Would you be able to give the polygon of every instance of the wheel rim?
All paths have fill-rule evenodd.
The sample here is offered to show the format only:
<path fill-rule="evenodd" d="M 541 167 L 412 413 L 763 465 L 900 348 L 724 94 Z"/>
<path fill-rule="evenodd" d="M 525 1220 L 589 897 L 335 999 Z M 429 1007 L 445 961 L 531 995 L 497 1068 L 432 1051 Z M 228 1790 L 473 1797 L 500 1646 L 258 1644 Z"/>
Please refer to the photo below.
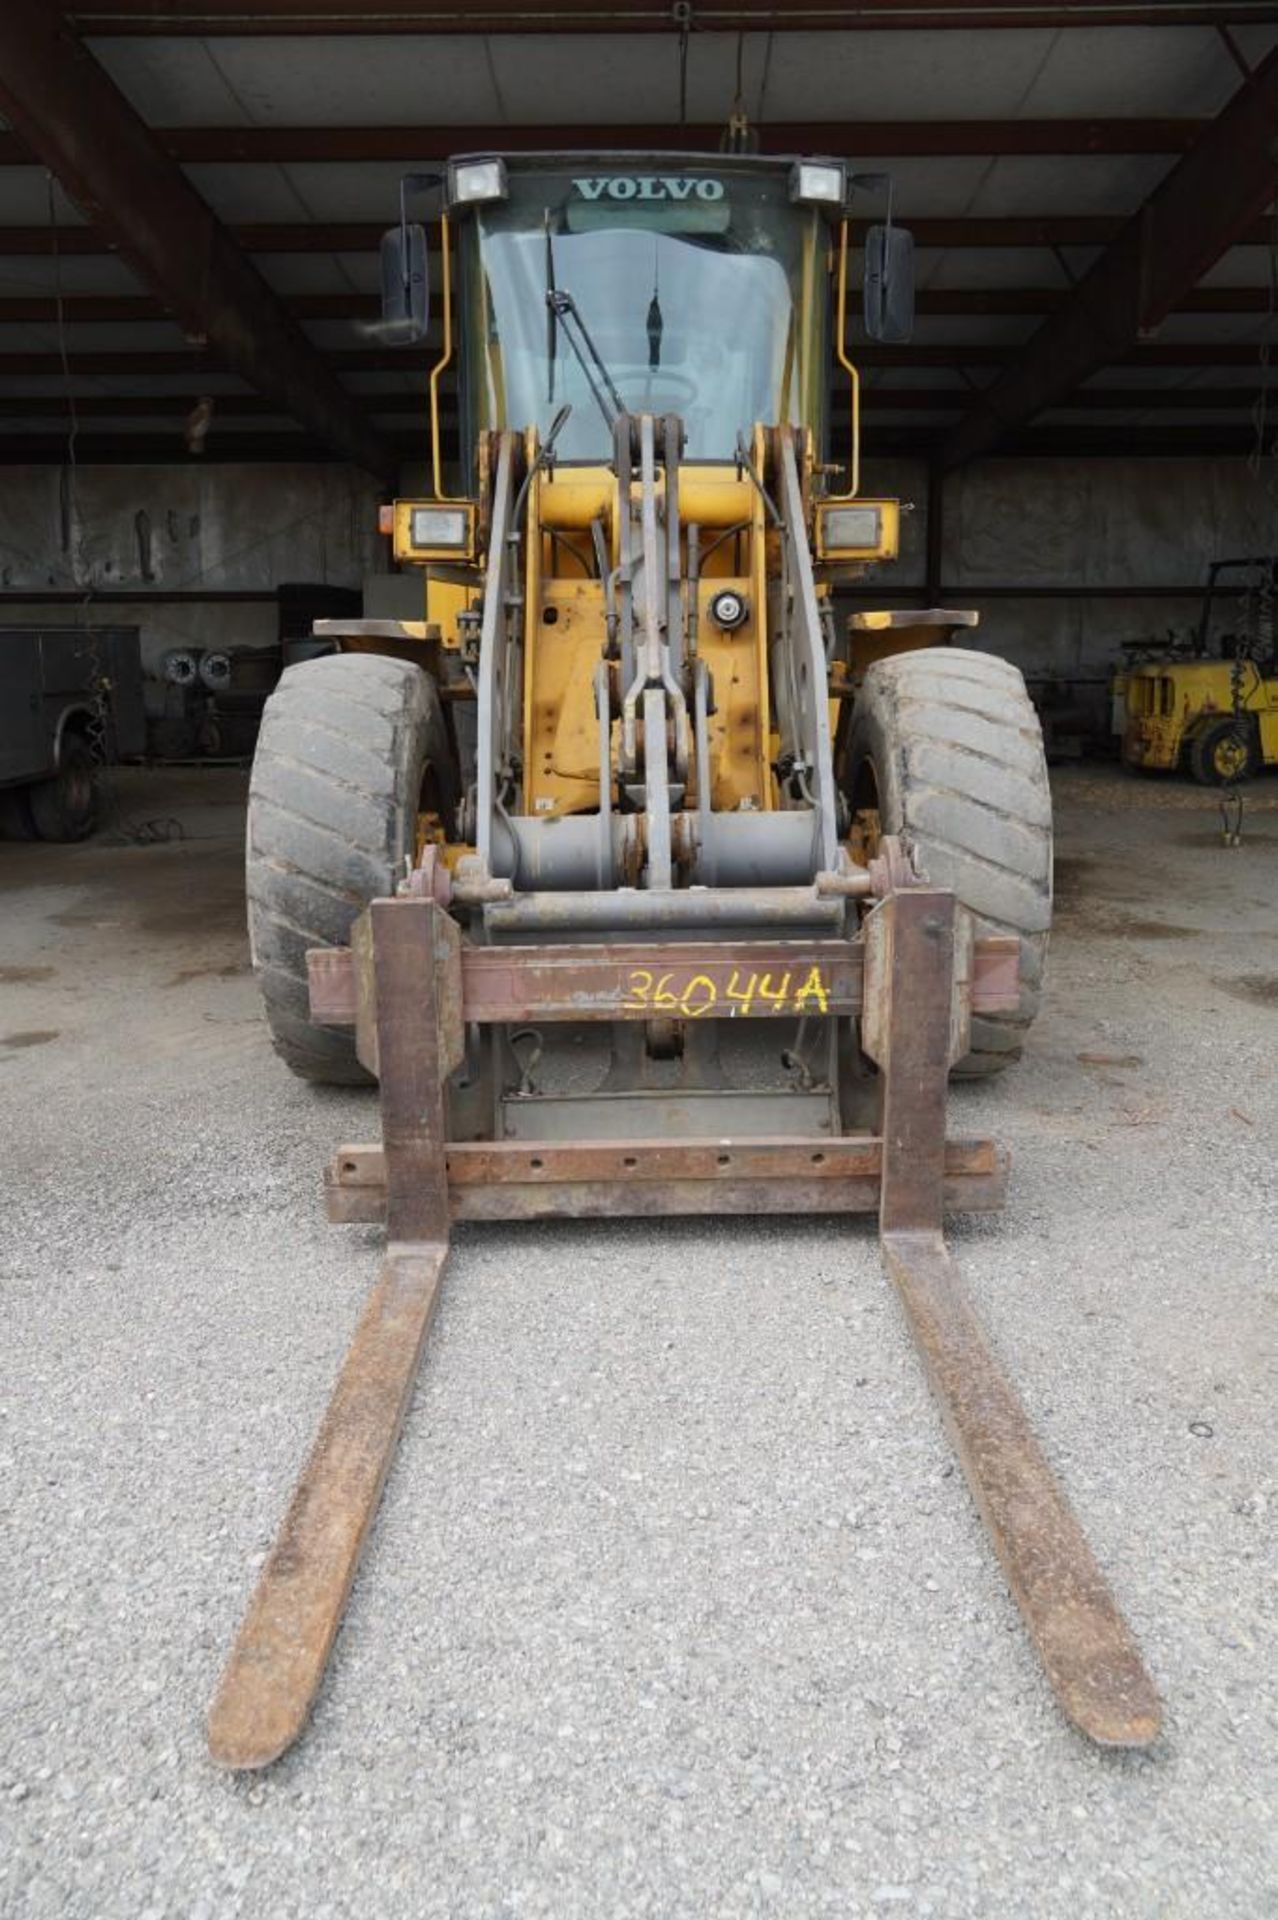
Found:
<path fill-rule="evenodd" d="M 64 788 L 67 812 L 76 819 L 83 819 L 91 812 L 93 796 L 91 768 L 87 765 L 77 762 L 66 769 L 64 776 Z"/>
<path fill-rule="evenodd" d="M 847 838 L 847 844 L 854 860 L 863 866 L 877 856 L 882 835 L 881 817 L 877 806 L 860 808 L 855 811 Z"/>
<path fill-rule="evenodd" d="M 851 824 L 847 837 L 847 845 L 854 860 L 863 865 L 876 857 L 883 832 L 877 774 L 871 761 L 867 758 L 859 769 L 850 798 Z"/>
<path fill-rule="evenodd" d="M 1247 763 L 1247 752 L 1245 744 L 1237 735 L 1231 733 L 1222 737 L 1216 744 L 1213 753 L 1213 765 L 1217 775 L 1226 780 L 1236 778 L 1244 771 Z"/>

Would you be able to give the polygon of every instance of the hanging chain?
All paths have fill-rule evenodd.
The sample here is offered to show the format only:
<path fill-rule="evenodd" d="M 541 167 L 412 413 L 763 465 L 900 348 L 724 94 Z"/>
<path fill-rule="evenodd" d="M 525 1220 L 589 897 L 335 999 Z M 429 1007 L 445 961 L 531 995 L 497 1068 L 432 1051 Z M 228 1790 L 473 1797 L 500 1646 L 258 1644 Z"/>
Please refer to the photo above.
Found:
<path fill-rule="evenodd" d="M 1254 567 L 1248 571 L 1242 636 L 1235 641 L 1230 676 L 1231 706 L 1235 736 L 1244 758 L 1237 774 L 1225 783 L 1220 800 L 1223 842 L 1228 848 L 1240 846 L 1244 800 L 1238 778 L 1245 773 L 1250 756 L 1243 702 L 1246 664 L 1251 659 L 1258 675 L 1263 675 L 1262 660 L 1275 667 L 1275 555 L 1267 553 L 1259 557 L 1259 578 Z M 1267 305 L 1258 348 L 1259 387 L 1252 411 L 1253 438 L 1247 461 L 1249 472 L 1265 491 L 1268 507 L 1263 524 L 1272 527 L 1278 508 L 1278 433 L 1271 433 L 1271 375 L 1275 334 L 1278 329 L 1278 204 L 1271 209 L 1267 255 Z"/>
<path fill-rule="evenodd" d="M 68 559 L 73 583 L 82 590 L 79 605 L 81 643 L 76 658 L 85 664 L 85 692 L 90 707 L 84 735 L 93 765 L 99 798 L 117 831 L 138 845 L 185 838 L 185 830 L 176 819 L 166 818 L 136 823 L 126 819 L 111 773 L 111 719 L 109 697 L 113 685 L 101 654 L 100 633 L 89 618 L 94 596 L 91 567 L 82 568 L 79 542 L 82 526 L 78 489 L 78 449 L 79 419 L 67 345 L 55 183 L 51 172 L 46 179 L 54 279 L 55 313 L 59 354 L 68 419 L 65 474 Z"/>
<path fill-rule="evenodd" d="M 91 758 L 98 768 L 105 766 L 109 758 L 109 711 L 107 697 L 109 683 L 100 653 L 99 636 L 90 619 L 93 592 L 91 576 L 81 579 L 79 544 L 82 523 L 79 509 L 77 444 L 79 420 L 67 346 L 59 228 L 54 177 L 50 172 L 46 180 L 54 282 L 55 314 L 59 354 L 68 419 L 66 481 L 68 557 L 73 583 L 83 589 L 79 605 L 81 641 L 76 657 L 85 664 L 85 691 L 90 705 L 85 735 Z"/>
<path fill-rule="evenodd" d="M 678 86 L 679 102 L 678 123 L 681 128 L 687 125 L 687 96 L 689 41 L 693 25 L 693 8 L 690 0 L 676 0 L 671 10 L 674 23 L 678 31 Z"/>
<path fill-rule="evenodd" d="M 734 99 L 728 122 L 720 138 L 720 151 L 729 154 L 747 154 L 757 152 L 759 147 L 758 131 L 752 127 L 744 95 L 744 67 L 745 33 L 742 29 L 737 36 L 736 59 L 736 75 Z"/>
<path fill-rule="evenodd" d="M 1270 509 L 1264 524 L 1272 526 L 1278 511 L 1278 431 L 1270 438 L 1270 385 L 1272 352 L 1278 330 L 1278 201 L 1271 210 L 1267 254 L 1267 308 L 1259 348 L 1260 387 L 1253 411 L 1254 438 L 1248 462 L 1250 473 L 1266 488 Z M 1278 663 L 1275 657 L 1278 638 L 1275 622 L 1275 572 L 1278 560 L 1271 550 L 1261 556 L 1261 576 L 1255 591 L 1255 615 L 1252 641 L 1258 662 L 1263 657 L 1271 668 Z"/>

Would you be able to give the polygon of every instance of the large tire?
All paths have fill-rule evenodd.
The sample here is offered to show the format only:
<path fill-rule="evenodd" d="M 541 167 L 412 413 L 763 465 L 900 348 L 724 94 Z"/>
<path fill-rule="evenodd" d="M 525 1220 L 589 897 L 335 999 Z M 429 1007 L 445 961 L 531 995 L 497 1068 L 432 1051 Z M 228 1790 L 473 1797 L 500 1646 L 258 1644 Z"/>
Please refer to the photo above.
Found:
<path fill-rule="evenodd" d="M 59 750 L 57 772 L 49 778 L 32 784 L 27 790 L 28 808 L 36 835 L 46 842 L 77 842 L 89 837 L 97 823 L 97 797 L 95 760 L 87 742 L 78 732 L 68 731 L 63 736 Z"/>
<path fill-rule="evenodd" d="M 252 769 L 248 810 L 246 869 L 250 947 L 274 1047 L 293 1072 L 308 1081 L 360 1085 L 370 1078 L 357 1061 L 349 1031 L 315 1027 L 308 1019 L 306 948 L 346 944 L 352 922 L 372 898 L 392 893 L 414 848 L 419 807 L 430 771 L 443 785 L 451 758 L 438 693 L 430 676 L 415 664 L 374 654 L 348 653 L 311 659 L 288 668 L 265 706 Z"/>
<path fill-rule="evenodd" d="M 34 823 L 31 816 L 29 798 L 29 787 L 24 784 L 0 789 L 0 838 L 32 842 L 37 837 Z"/>
<path fill-rule="evenodd" d="M 1020 1003 L 1015 1013 L 974 1017 L 970 1052 L 954 1071 L 969 1079 L 997 1073 L 1017 1058 L 1039 1003 L 1052 908 L 1052 801 L 1040 726 L 1019 669 L 995 655 L 949 648 L 916 650 L 882 660 L 869 667 L 854 711 L 844 767 L 847 792 L 854 812 L 876 808 L 881 831 L 904 837 L 926 879 L 951 889 L 976 917 L 979 929 L 1016 934 L 1021 938 Z"/>
<path fill-rule="evenodd" d="M 1188 764 L 1193 777 L 1199 784 L 1212 787 L 1242 784 L 1253 777 L 1262 765 L 1259 744 L 1249 715 L 1240 718 L 1228 717 L 1205 727 L 1191 740 L 1188 750 Z"/>

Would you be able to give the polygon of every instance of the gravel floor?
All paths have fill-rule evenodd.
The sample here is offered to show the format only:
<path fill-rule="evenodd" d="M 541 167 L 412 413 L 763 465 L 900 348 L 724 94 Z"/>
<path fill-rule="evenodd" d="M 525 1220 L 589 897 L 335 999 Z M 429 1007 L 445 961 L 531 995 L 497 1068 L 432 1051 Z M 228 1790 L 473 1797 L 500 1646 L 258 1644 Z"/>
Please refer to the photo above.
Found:
<path fill-rule="evenodd" d="M 219 1776 L 203 1754 L 202 1710 L 377 1264 L 377 1234 L 323 1225 L 317 1171 L 334 1144 L 373 1130 L 370 1102 L 291 1083 L 262 1037 L 241 929 L 239 777 L 226 773 L 123 779 L 130 816 L 181 818 L 183 844 L 0 848 L 0 1111 L 4 1111 L 0 1614 L 0 1910 L 20 1916 L 480 1916 L 876 1916 L 1278 1916 L 1275 1402 L 1278 1078 L 1278 787 L 1256 788 L 1240 852 L 1220 848 L 1211 800 L 1188 788 L 1071 771 L 1060 776 L 1060 913 L 1049 1004 L 1025 1064 L 998 1089 L 955 1094 L 955 1131 L 996 1130 L 1016 1154 L 1008 1214 L 954 1234 L 970 1285 L 1143 1644 L 1168 1706 L 1166 1740 L 1150 1757 L 1108 1757 L 1084 1746 L 1058 1719 L 949 1452 L 867 1228 L 818 1219 L 460 1230 L 414 1411 L 310 1735 L 279 1767 L 255 1780 Z"/>

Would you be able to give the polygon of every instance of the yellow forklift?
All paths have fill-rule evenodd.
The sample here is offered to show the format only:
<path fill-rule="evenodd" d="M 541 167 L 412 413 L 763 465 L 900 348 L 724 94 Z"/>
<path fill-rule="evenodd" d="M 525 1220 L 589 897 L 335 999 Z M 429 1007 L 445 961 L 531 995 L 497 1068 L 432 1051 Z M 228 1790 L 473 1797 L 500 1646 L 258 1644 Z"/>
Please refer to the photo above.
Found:
<path fill-rule="evenodd" d="M 1123 702 L 1122 761 L 1131 768 L 1173 771 L 1186 768 L 1202 785 L 1235 785 L 1278 763 L 1278 635 L 1275 630 L 1275 595 L 1278 591 L 1278 555 L 1260 558 L 1219 560 L 1210 564 L 1199 621 L 1187 644 L 1154 647 L 1140 641 L 1128 648 L 1130 661 L 1115 687 Z"/>

